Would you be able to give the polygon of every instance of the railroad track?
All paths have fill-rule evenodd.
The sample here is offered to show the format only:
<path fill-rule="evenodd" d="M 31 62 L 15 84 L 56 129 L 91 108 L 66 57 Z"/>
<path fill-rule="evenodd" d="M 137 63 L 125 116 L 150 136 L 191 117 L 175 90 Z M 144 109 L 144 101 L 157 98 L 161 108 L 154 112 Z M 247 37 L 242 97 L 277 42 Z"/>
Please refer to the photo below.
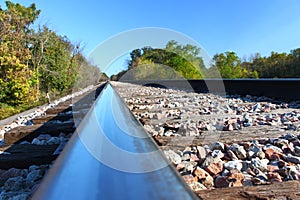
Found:
<path fill-rule="evenodd" d="M 18 126 L 8 131 L 4 135 L 4 143 L 1 144 L 0 149 L 1 152 L 0 157 L 0 180 L 1 194 L 0 199 L 18 198 L 23 199 L 27 199 L 27 197 L 31 196 L 35 189 L 38 185 L 46 172 L 60 153 L 69 139 L 73 134 L 80 119 L 82 119 L 89 109 L 96 97 L 104 86 L 104 83 L 99 86 L 95 87 L 83 94 L 59 103 L 57 106 L 47 109 L 43 115 L 34 118 L 27 122 L 28 126 Z"/>
<path fill-rule="evenodd" d="M 29 128 L 15 128 L 5 135 L 6 144 L 2 147 L 4 151 L 12 154 L 0 155 L 0 167 L 1 165 L 1 156 L 22 154 L 21 144 L 29 150 L 21 159 L 17 158 L 8 163 L 3 162 L 3 169 L 14 167 L 28 170 L 27 175 L 33 171 L 34 165 L 48 167 L 57 156 L 65 143 L 59 148 L 60 144 L 42 145 L 27 144 L 24 140 L 32 144 L 34 138 L 48 134 L 54 136 L 71 137 L 66 147 L 50 169 L 45 178 L 39 187 L 31 186 L 29 192 L 26 188 L 22 191 L 29 195 L 38 188 L 32 199 L 179 199 L 300 199 L 299 181 L 291 181 L 255 186 L 235 187 L 198 190 L 193 193 L 188 185 L 194 185 L 195 177 L 190 176 L 195 169 L 188 173 L 182 174 L 178 169 L 178 164 L 170 164 L 161 151 L 188 151 L 191 156 L 194 147 L 210 145 L 217 140 L 227 145 L 234 143 L 244 144 L 255 139 L 260 142 L 266 141 L 270 138 L 278 138 L 284 134 L 275 127 L 269 126 L 262 131 L 256 126 L 238 130 L 227 131 L 222 130 L 216 138 L 213 131 L 192 132 L 196 135 L 180 137 L 155 135 L 145 125 L 151 126 L 162 125 L 157 114 L 155 120 L 141 117 L 145 112 L 153 116 L 145 107 L 152 104 L 157 106 L 157 102 L 151 104 L 151 99 L 160 99 L 160 95 L 148 94 L 140 95 L 140 87 L 134 89 L 135 95 L 122 92 L 122 88 L 131 88 L 114 83 L 112 88 L 109 84 L 94 104 L 91 110 L 87 110 L 93 102 L 88 98 L 89 102 L 78 101 L 77 110 L 84 110 L 84 112 L 75 114 L 77 120 L 88 111 L 86 116 L 80 125 L 75 131 L 70 108 L 65 105 L 61 105 L 55 109 L 48 111 L 47 115 L 34 119 L 34 125 Z M 174 133 L 178 132 L 178 127 L 169 124 L 177 122 L 183 122 L 184 117 L 198 117 L 189 115 L 181 118 L 173 118 L 164 121 L 164 129 Z M 138 103 L 128 103 L 125 98 L 133 96 L 143 101 Z M 279 113 L 294 111 L 294 109 L 283 108 L 275 111 Z M 160 114 L 173 108 L 153 110 Z M 219 114 L 209 119 L 221 116 L 233 116 L 226 113 Z M 184 94 L 184 98 L 193 98 L 194 93 L 191 96 Z M 40 185 L 41 177 L 36 180 L 36 185 Z M 132 109 L 135 107 L 144 106 L 144 109 Z M 187 111 L 192 110 L 196 107 L 188 107 Z M 135 117 L 129 112 L 127 105 L 131 110 Z M 3 181 L 3 187 L 8 184 Z M 166 100 L 171 97 L 163 96 Z M 299 126 L 297 121 L 294 126 Z M 80 120 L 74 123 L 79 124 Z M 136 122 L 136 117 L 140 122 Z M 144 125 L 144 130 L 140 124 Z M 297 135 L 297 131 L 292 132 Z M 64 134 L 60 135 L 63 130 Z"/>

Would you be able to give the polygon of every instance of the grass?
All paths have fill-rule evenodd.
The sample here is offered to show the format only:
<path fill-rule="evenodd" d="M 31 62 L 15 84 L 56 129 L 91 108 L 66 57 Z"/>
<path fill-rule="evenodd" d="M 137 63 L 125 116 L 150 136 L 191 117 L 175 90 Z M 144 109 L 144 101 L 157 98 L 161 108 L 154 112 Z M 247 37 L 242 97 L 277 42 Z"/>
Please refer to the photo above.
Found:
<path fill-rule="evenodd" d="M 4 103 L 0 103 L 0 120 L 4 119 L 8 117 L 21 112 L 20 109 L 14 107 L 6 104 Z"/>
<path fill-rule="evenodd" d="M 40 101 L 38 102 L 33 102 L 30 104 L 14 106 L 6 104 L 7 103 L 1 103 L 0 101 L 0 120 L 1 120 L 14 115 L 25 111 L 35 107 L 38 106 L 42 105 L 46 102 L 44 101 Z"/>
<path fill-rule="evenodd" d="M 47 103 L 46 94 L 42 93 L 40 97 L 40 100 L 36 102 L 31 102 L 27 104 L 24 104 L 16 106 L 10 105 L 4 102 L 0 102 L 0 120 L 7 118 L 14 115 L 25 111 L 35 107 L 43 105 L 46 103 Z M 53 101 L 67 95 L 72 93 L 72 91 L 67 91 L 67 92 L 60 94 L 57 92 L 53 92 L 50 94 L 51 98 L 51 101 Z M 79 88 L 78 92 L 80 90 Z"/>

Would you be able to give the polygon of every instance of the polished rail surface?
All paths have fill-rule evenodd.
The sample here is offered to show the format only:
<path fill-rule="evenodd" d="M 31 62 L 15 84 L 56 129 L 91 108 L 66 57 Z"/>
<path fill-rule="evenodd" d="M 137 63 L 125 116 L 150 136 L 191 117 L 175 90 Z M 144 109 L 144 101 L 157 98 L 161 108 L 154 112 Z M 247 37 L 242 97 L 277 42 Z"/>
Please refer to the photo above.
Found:
<path fill-rule="evenodd" d="M 183 180 L 165 157 L 151 138 L 133 116 L 111 85 L 108 83 L 94 104 L 79 126 L 62 153 L 52 167 L 33 197 L 33 199 L 45 199 L 49 200 L 70 199 L 109 199 L 198 199 L 195 195 L 185 184 Z"/>

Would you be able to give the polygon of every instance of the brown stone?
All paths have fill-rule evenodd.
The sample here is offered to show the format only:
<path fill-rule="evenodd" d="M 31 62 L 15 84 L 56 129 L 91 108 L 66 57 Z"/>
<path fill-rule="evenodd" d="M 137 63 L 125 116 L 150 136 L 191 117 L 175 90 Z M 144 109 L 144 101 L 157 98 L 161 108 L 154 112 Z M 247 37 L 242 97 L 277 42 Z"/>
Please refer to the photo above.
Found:
<path fill-rule="evenodd" d="M 230 182 L 229 186 L 232 187 L 237 187 L 241 186 L 239 187 L 243 186 L 244 176 L 242 173 L 231 173 L 228 177 L 228 179 Z"/>
<path fill-rule="evenodd" d="M 242 145 L 247 152 L 251 146 L 251 143 L 249 142 L 243 142 L 239 144 Z"/>
<path fill-rule="evenodd" d="M 269 172 L 267 175 L 269 181 L 272 182 L 282 182 L 282 179 L 280 175 L 278 174 L 280 173 L 274 172 Z"/>
<path fill-rule="evenodd" d="M 187 175 L 182 176 L 182 177 L 187 184 L 191 184 L 191 183 L 199 181 L 198 180 L 198 178 L 193 176 L 194 175 L 189 174 Z"/>
<path fill-rule="evenodd" d="M 238 160 L 238 159 L 234 152 L 230 150 L 227 150 L 227 155 L 233 160 Z"/>
<path fill-rule="evenodd" d="M 300 193 L 300 181 L 285 181 L 287 182 L 276 183 L 268 185 L 253 186 L 247 187 L 229 187 L 220 189 L 210 190 L 203 190 L 196 193 L 200 199 L 208 199 L 215 200 L 213 199 L 234 200 L 242 200 L 253 199 L 253 200 L 257 199 L 263 200 L 286 199 L 299 199 Z"/>
<path fill-rule="evenodd" d="M 201 182 L 203 185 L 209 189 L 213 188 L 214 186 L 214 181 L 213 177 L 209 175 L 210 176 L 208 176 L 203 180 Z"/>
<path fill-rule="evenodd" d="M 228 180 L 226 176 L 218 176 L 217 178 L 216 176 L 215 183 L 215 187 L 218 188 L 223 188 L 228 187 L 230 182 Z"/>
<path fill-rule="evenodd" d="M 276 165 L 267 165 L 267 171 L 272 172 L 280 169 L 279 168 L 277 165 Z"/>
<path fill-rule="evenodd" d="M 193 191 L 198 192 L 196 191 L 207 190 L 207 188 L 202 184 L 198 182 L 192 182 L 194 183 L 190 183 L 189 185 L 192 190 Z"/>
<path fill-rule="evenodd" d="M 214 182 L 213 177 L 210 176 L 209 173 L 202 169 L 203 168 L 198 167 L 194 170 L 193 175 L 197 177 L 200 182 L 206 187 L 208 188 L 212 188 L 214 185 L 213 180 Z"/>
<path fill-rule="evenodd" d="M 210 176 L 208 172 L 207 172 L 203 169 L 199 167 L 198 167 L 194 170 L 193 175 L 195 175 L 199 179 L 201 179 L 199 180 L 204 179 L 208 176 Z"/>
<path fill-rule="evenodd" d="M 212 163 L 206 167 L 206 171 L 210 173 L 210 174 L 214 176 L 222 172 L 224 167 L 223 168 L 223 163 L 219 161 L 220 162 Z"/>
<path fill-rule="evenodd" d="M 207 154 L 206 155 L 206 151 L 205 148 L 201 146 L 197 146 L 198 158 L 201 160 L 205 159 Z"/>
<path fill-rule="evenodd" d="M 199 161 L 199 157 L 198 159 L 197 155 L 193 154 L 190 154 L 190 160 L 193 161 Z"/>
<path fill-rule="evenodd" d="M 254 176 L 256 176 L 255 172 L 253 172 L 251 168 L 247 168 L 246 171 L 249 175 Z"/>
<path fill-rule="evenodd" d="M 176 167 L 177 170 L 179 171 L 185 168 L 185 165 L 181 163 L 179 163 Z"/>
<path fill-rule="evenodd" d="M 272 155 L 273 155 L 275 151 L 273 149 L 269 148 L 267 149 L 266 149 L 265 153 L 265 157 L 268 159 L 270 159 Z"/>
<path fill-rule="evenodd" d="M 273 153 L 269 159 L 270 160 L 278 160 L 282 159 L 282 157 L 283 155 L 279 153 L 274 153 L 274 155 Z"/>

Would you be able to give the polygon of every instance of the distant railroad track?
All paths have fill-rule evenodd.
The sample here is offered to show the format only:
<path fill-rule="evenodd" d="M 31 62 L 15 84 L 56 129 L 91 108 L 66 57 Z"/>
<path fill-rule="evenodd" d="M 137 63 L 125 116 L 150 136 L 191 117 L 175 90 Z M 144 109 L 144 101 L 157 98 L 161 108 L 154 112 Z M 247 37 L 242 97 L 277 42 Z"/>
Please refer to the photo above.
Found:
<path fill-rule="evenodd" d="M 126 82 L 143 85 L 147 84 L 149 85 L 153 84 L 163 86 L 167 88 L 176 88 L 184 90 L 188 89 L 200 93 L 205 93 L 209 92 L 218 93 L 224 94 L 224 90 L 228 94 L 250 95 L 259 96 L 264 96 L 276 99 L 287 101 L 300 101 L 300 93 L 297 91 L 300 91 L 300 79 L 205 79 L 203 80 L 123 80 Z"/>

